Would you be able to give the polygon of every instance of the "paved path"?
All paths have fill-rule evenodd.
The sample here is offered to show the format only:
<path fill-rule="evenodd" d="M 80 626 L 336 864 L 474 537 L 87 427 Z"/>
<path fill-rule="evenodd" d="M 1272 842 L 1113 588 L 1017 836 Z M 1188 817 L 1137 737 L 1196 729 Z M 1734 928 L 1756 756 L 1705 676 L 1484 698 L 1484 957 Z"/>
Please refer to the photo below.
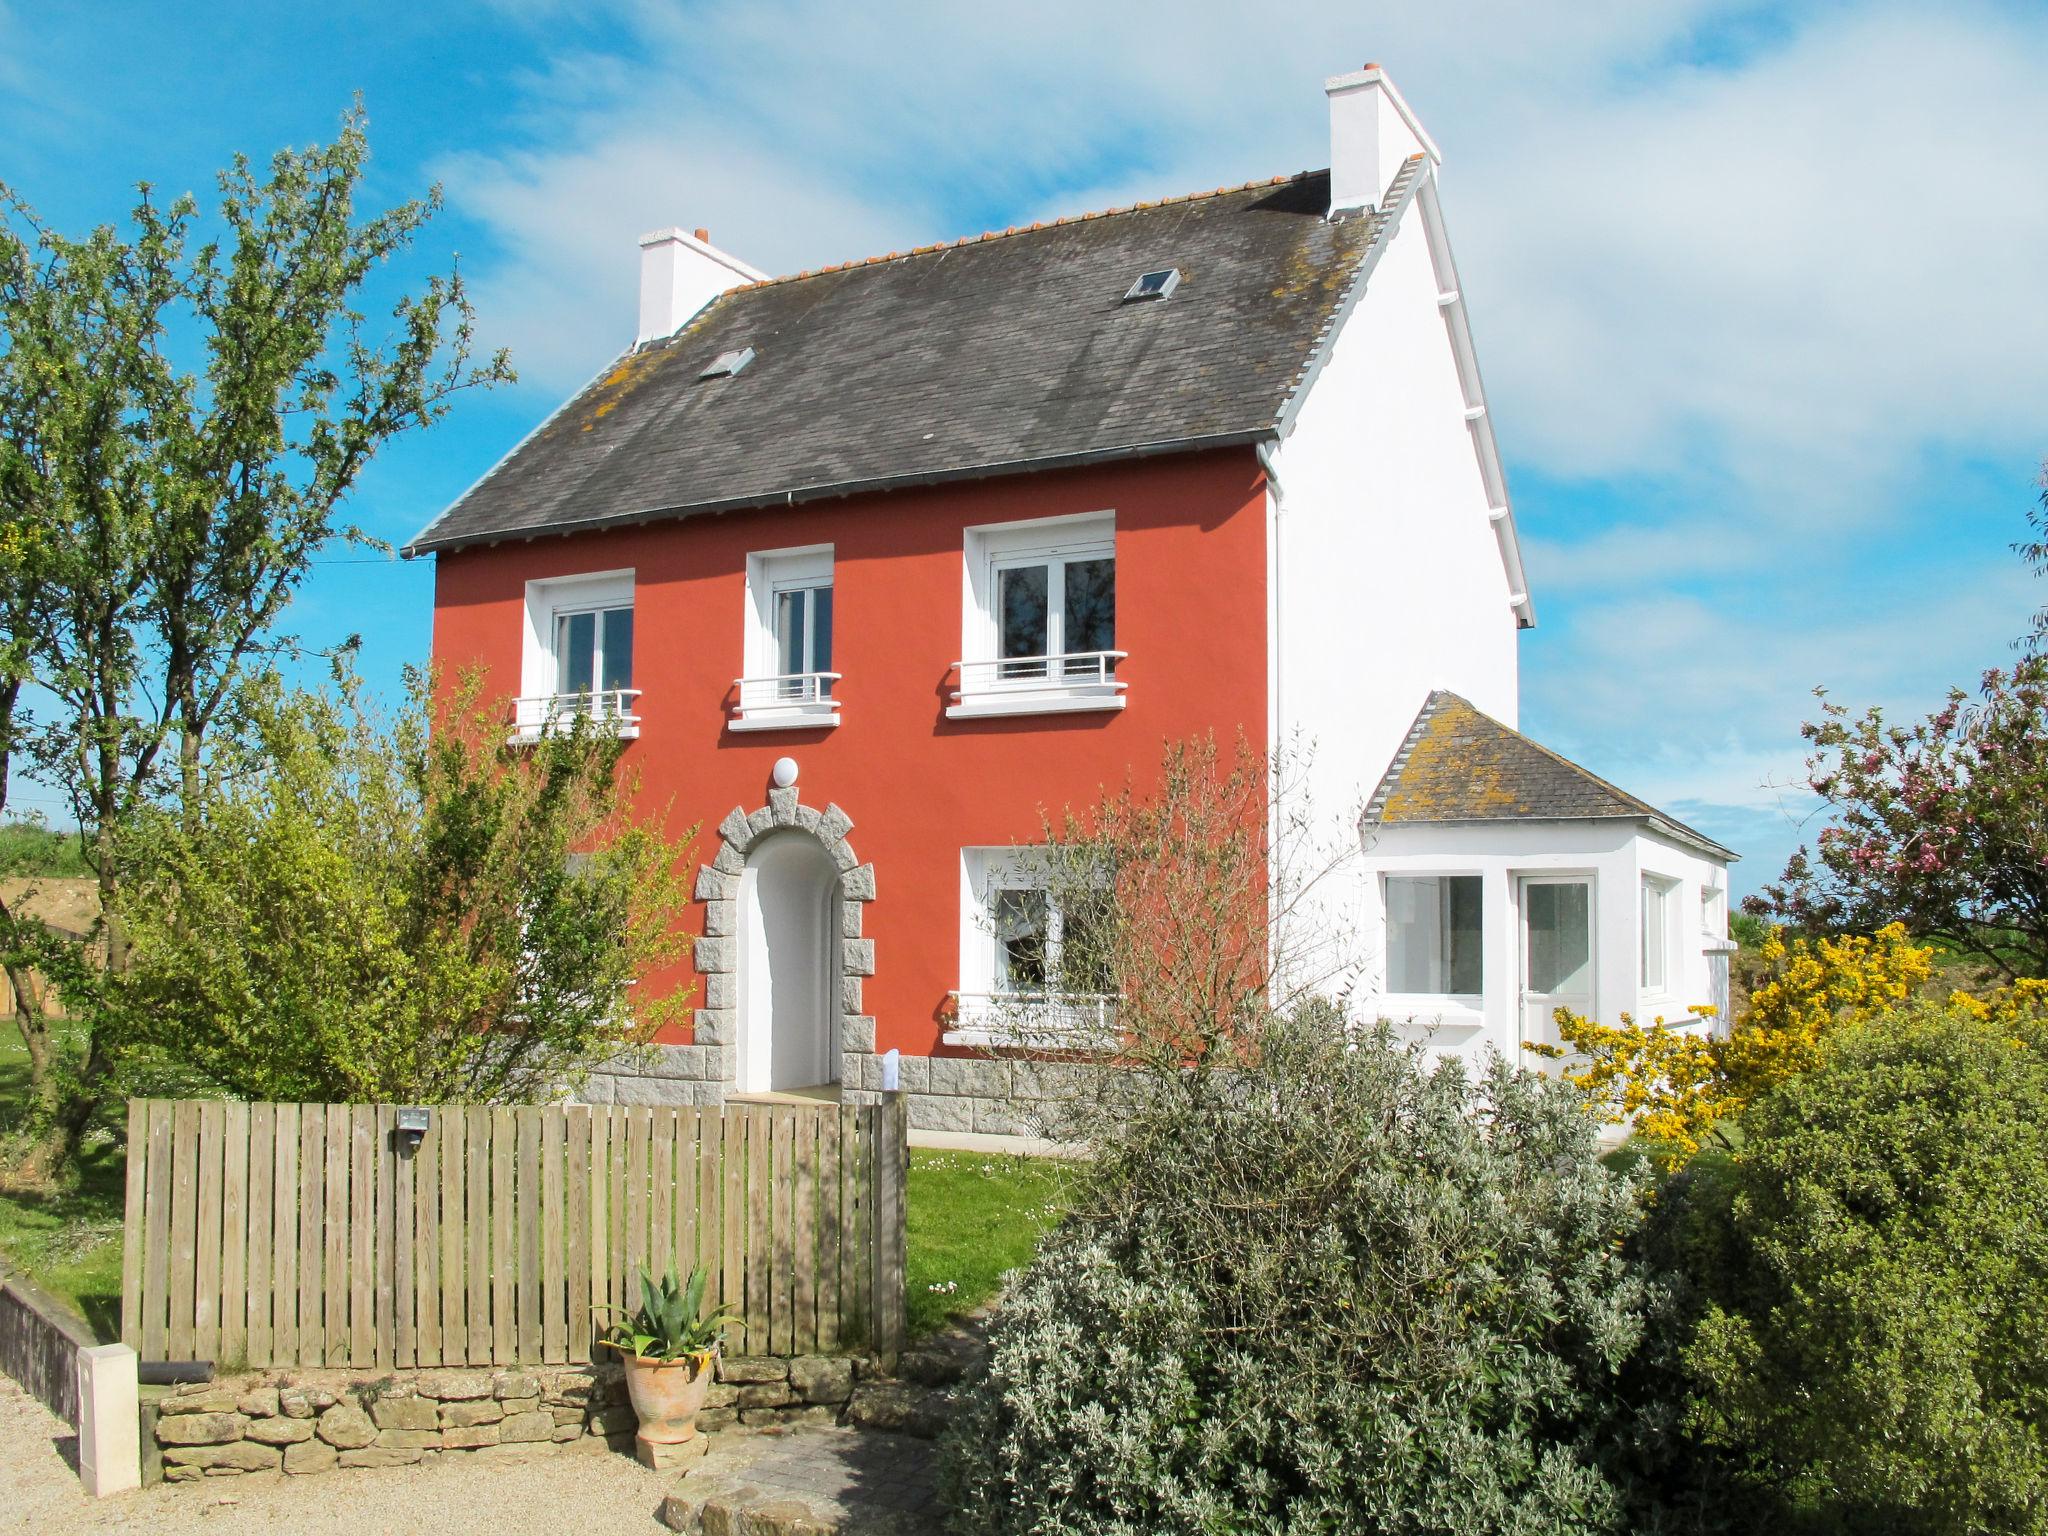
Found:
<path fill-rule="evenodd" d="M 815 1428 L 780 1434 L 714 1436 L 710 1452 L 682 1475 L 661 1513 L 664 1522 L 680 1532 L 745 1531 L 751 1535 L 785 1532 L 792 1536 L 935 1536 L 941 1529 L 935 1490 L 935 1450 L 930 1440 L 844 1428 Z"/>
<path fill-rule="evenodd" d="M 495 1536 L 662 1536 L 656 1513 L 674 1484 L 673 1474 L 648 1471 L 626 1456 L 606 1453 L 540 1452 L 527 1461 L 483 1461 L 451 1454 L 419 1467 L 338 1471 L 311 1478 L 288 1479 L 279 1474 L 207 1479 L 196 1485 L 159 1487 L 98 1502 L 84 1496 L 74 1471 L 75 1441 L 69 1429 L 6 1377 L 0 1375 L 0 1532 L 60 1536 L 88 1532 L 191 1532 L 277 1536 L 281 1533 L 346 1533 L 350 1536 L 421 1536 L 422 1532 L 485 1530 Z"/>

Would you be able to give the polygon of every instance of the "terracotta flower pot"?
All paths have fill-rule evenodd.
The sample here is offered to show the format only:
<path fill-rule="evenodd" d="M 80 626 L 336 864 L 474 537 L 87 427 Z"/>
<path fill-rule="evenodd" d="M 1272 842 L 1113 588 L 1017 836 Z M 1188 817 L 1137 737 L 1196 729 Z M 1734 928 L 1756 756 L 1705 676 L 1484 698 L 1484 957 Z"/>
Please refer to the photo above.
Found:
<path fill-rule="evenodd" d="M 715 1374 L 716 1352 L 674 1360 L 661 1360 L 637 1356 L 621 1351 L 628 1393 L 639 1422 L 638 1438 L 651 1444 L 678 1444 L 694 1439 L 698 1432 L 694 1419 L 704 1403 Z"/>

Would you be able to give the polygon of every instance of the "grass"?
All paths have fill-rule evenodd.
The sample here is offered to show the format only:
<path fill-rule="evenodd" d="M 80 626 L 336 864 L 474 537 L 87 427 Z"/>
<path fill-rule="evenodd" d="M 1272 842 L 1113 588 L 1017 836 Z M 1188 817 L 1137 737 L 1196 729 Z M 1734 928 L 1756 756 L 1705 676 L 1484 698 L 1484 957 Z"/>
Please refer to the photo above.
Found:
<path fill-rule="evenodd" d="M 1039 1239 L 1060 1213 L 1066 1167 L 1057 1160 L 1024 1158 L 1013 1155 L 913 1149 L 907 1179 L 907 1310 L 910 1335 L 917 1338 L 993 1299 L 1005 1272 L 1029 1263 Z"/>
<path fill-rule="evenodd" d="M 74 1308 L 103 1340 L 118 1338 L 121 1280 L 125 1153 L 117 1138 L 100 1132 L 88 1138 L 77 1184 L 48 1194 L 0 1194 L 0 1256 L 33 1282 Z M 26 1052 L 11 1026 L 0 1027 L 0 1120 L 27 1097 L 28 1075 Z"/>

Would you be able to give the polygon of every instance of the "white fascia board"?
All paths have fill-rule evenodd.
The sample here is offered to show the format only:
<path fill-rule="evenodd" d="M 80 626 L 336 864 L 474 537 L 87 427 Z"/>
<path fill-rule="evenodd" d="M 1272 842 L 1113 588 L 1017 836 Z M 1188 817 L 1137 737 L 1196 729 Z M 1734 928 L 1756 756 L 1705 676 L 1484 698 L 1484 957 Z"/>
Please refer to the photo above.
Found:
<path fill-rule="evenodd" d="M 647 232 L 639 237 L 638 245 L 643 248 L 654 244 L 672 241 L 731 271 L 737 276 L 749 282 L 760 282 L 769 280 L 770 275 L 745 263 L 735 256 L 697 238 L 693 234 L 678 227 L 668 227 Z"/>
<path fill-rule="evenodd" d="M 1439 301 L 1468 408 L 1468 422 L 1518 623 L 1520 628 L 1534 628 L 1536 622 L 1510 497 L 1473 340 L 1463 290 L 1453 258 L 1433 168 L 1417 179 L 1416 196 L 1437 275 Z"/>
<path fill-rule="evenodd" d="M 551 425 L 573 404 L 637 350 L 633 345 L 619 352 L 581 386 L 567 395 L 527 433 L 516 442 L 494 463 L 404 545 L 399 550 L 401 558 L 414 558 L 417 546 L 430 535 L 436 525 L 500 470 L 514 457 Z"/>

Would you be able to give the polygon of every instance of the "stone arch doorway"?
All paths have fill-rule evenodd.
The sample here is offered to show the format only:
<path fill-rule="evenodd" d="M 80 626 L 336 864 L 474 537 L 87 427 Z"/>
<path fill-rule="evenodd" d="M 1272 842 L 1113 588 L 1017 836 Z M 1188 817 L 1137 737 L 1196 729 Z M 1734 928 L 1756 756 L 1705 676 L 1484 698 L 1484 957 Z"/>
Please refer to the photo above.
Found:
<path fill-rule="evenodd" d="M 874 1020 L 862 1011 L 864 980 L 875 972 L 874 941 L 864 935 L 866 905 L 875 898 L 875 869 L 859 860 L 848 840 L 853 820 L 834 803 L 821 810 L 801 804 L 794 785 L 770 790 L 767 805 L 751 811 L 736 806 L 719 825 L 717 855 L 699 871 L 695 895 L 705 902 L 705 936 L 696 943 L 695 964 L 703 979 L 703 1006 L 697 1011 L 695 1040 L 705 1081 L 723 1094 L 757 1092 L 765 1070 L 769 1089 L 837 1082 L 848 1103 L 878 1099 L 879 1065 L 874 1052 Z M 826 1070 L 809 1084 L 788 1081 L 804 1061 L 822 1061 Z M 823 984 L 814 988 L 802 978 L 805 964 Z M 778 1041 L 789 1051 L 778 1071 Z"/>
<path fill-rule="evenodd" d="M 736 907 L 735 1088 L 743 1094 L 822 1087 L 838 1081 L 837 950 L 842 937 L 837 871 L 815 838 L 791 828 L 760 838 L 747 856 Z"/>

